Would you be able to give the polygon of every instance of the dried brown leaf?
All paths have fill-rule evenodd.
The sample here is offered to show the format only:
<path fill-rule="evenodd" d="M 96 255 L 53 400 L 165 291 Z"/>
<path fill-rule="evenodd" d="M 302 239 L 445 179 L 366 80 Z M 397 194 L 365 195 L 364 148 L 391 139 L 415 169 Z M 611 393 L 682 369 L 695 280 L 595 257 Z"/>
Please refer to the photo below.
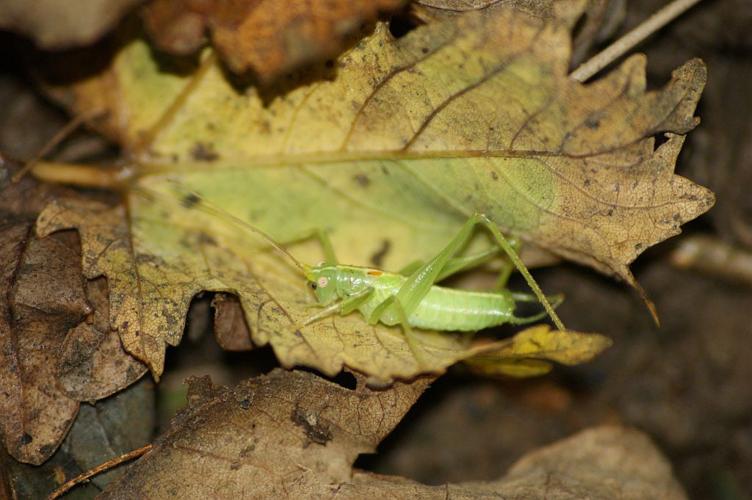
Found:
<path fill-rule="evenodd" d="M 147 370 L 147 366 L 125 352 L 116 331 L 110 328 L 107 282 L 103 277 L 87 282 L 86 295 L 94 311 L 81 323 L 69 331 L 61 348 L 59 363 L 59 382 L 68 396 L 80 401 L 92 401 L 104 398 L 128 386 L 143 376 Z"/>
<path fill-rule="evenodd" d="M 402 478 L 376 475 L 351 469 L 357 454 L 370 452 L 391 430 L 427 386 L 425 379 L 409 385 L 399 384 L 383 392 L 359 386 L 351 391 L 306 372 L 278 372 L 242 383 L 233 389 L 213 388 L 207 378 L 191 382 L 191 406 L 175 419 L 170 430 L 156 442 L 153 450 L 130 468 L 122 480 L 105 492 L 102 498 L 163 498 L 179 496 L 220 498 L 383 498 L 512 498 L 593 499 L 684 498 L 681 488 L 672 476 L 669 464 L 644 435 L 637 431 L 613 426 L 588 430 L 523 457 L 498 481 L 427 486 Z"/>
<path fill-rule="evenodd" d="M 37 184 L 32 178 L 24 178 L 20 182 L 3 185 L 0 194 L 0 256 L 2 288 L 5 292 L 0 299 L 0 424 L 6 448 L 16 460 L 39 465 L 52 455 L 67 431 L 78 410 L 80 400 L 94 400 L 121 389 L 145 373 L 145 367 L 124 351 L 116 333 L 109 329 L 107 319 L 107 287 L 104 281 L 88 283 L 82 278 L 80 246 L 76 232 L 63 232 L 50 238 L 38 239 L 32 235 L 34 213 L 53 196 L 71 195 L 70 190 Z M 97 325 L 106 327 L 108 343 L 91 337 Z M 60 377 L 59 368 L 61 363 L 67 366 L 67 373 Z M 89 337 L 89 346 L 81 342 L 86 331 Z M 3 169 L 4 176 L 8 179 L 13 172 Z M 90 324 L 80 322 L 86 315 Z"/>
<path fill-rule="evenodd" d="M 247 325 L 240 300 L 234 295 L 219 293 L 212 302 L 214 309 L 214 331 L 218 344 L 224 349 L 230 351 L 244 351 L 252 349 L 251 334 Z"/>
<path fill-rule="evenodd" d="M 263 80 L 268 81 L 299 66 L 334 56 L 346 46 L 348 38 L 359 31 L 364 24 L 375 20 L 379 12 L 395 10 L 404 4 L 405 0 L 290 0 L 283 2 L 275 0 L 239 0 L 232 2 L 220 0 L 156 0 L 145 8 L 144 15 L 147 29 L 158 47 L 173 54 L 190 54 L 205 44 L 204 31 L 209 31 L 215 48 L 232 71 L 239 73 L 252 70 Z"/>
<path fill-rule="evenodd" d="M 497 481 L 450 484 L 430 487 L 394 476 L 380 476 L 356 471 L 351 482 L 340 486 L 336 498 L 442 498 L 465 499 L 490 498 L 517 499 L 543 498 L 550 500 L 608 499 L 637 500 L 652 498 L 678 500 L 687 498 L 681 486 L 673 477 L 670 465 L 645 434 L 633 429 L 610 426 L 604 426 L 586 430 L 546 447 L 530 452 L 515 463 L 503 477 Z"/>
<path fill-rule="evenodd" d="M 76 233 L 66 232 L 41 240 L 31 237 L 31 224 L 15 223 L 4 227 L 0 236 L 0 257 L 3 295 L 0 299 L 0 425 L 6 449 L 19 461 L 40 465 L 54 452 L 64 437 L 78 410 L 79 403 L 65 395 L 57 384 L 56 360 L 66 332 L 90 311 L 85 299 L 82 283 Z"/>
<path fill-rule="evenodd" d="M 78 416 L 60 447 L 44 464 L 37 466 L 17 462 L 0 449 L 0 471 L 5 470 L 13 493 L 12 499 L 43 499 L 68 479 L 75 477 L 106 460 L 148 443 L 152 438 L 156 423 L 155 412 L 154 385 L 150 380 L 144 379 L 139 383 L 135 384 L 111 398 L 92 404 L 82 403 Z M 79 487 L 69 498 L 92 498 L 112 480 L 121 475 L 125 470 L 119 467 L 96 476 L 87 485 Z M 5 500 L 1 493 L 0 498 Z"/>
<path fill-rule="evenodd" d="M 572 499 L 578 498 L 607 499 L 617 497 L 627 499 L 659 498 L 667 500 L 686 498 L 682 488 L 673 477 L 670 464 L 646 435 L 634 429 L 611 426 L 604 426 L 587 430 L 528 454 L 516 462 L 501 481 L 505 485 L 500 491 L 504 497 L 523 498 Z"/>
<path fill-rule="evenodd" d="M 214 388 L 207 377 L 191 380 L 188 397 L 190 406 L 176 417 L 167 433 L 155 442 L 153 450 L 131 468 L 123 479 L 105 494 L 102 498 L 164 498 L 172 495 L 210 498 L 229 498 L 236 495 L 246 498 L 274 497 L 278 496 L 308 498 L 331 492 L 330 486 L 349 481 L 352 464 L 360 453 L 374 452 L 376 446 L 396 425 L 427 386 L 431 379 L 422 379 L 410 384 L 397 383 L 387 391 L 368 389 L 361 383 L 356 390 L 346 389 L 310 373 L 276 370 L 269 375 L 248 380 L 233 388 Z M 197 467 L 203 472 L 197 476 Z"/>

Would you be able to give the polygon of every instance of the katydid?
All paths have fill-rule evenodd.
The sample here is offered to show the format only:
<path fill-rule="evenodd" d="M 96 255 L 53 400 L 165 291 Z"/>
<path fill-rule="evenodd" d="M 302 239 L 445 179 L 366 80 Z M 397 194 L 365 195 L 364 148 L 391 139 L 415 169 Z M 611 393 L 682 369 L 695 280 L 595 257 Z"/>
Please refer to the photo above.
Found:
<path fill-rule="evenodd" d="M 183 205 L 187 208 L 198 208 L 210 214 L 229 219 L 235 224 L 259 235 L 290 260 L 306 279 L 318 302 L 323 309 L 305 320 L 301 327 L 334 314 L 346 315 L 356 311 L 360 312 L 369 324 L 382 323 L 389 326 L 401 325 L 411 345 L 412 328 L 452 331 L 475 331 L 504 324 L 524 324 L 540 320 L 548 314 L 558 329 L 566 329 L 549 301 L 528 271 L 512 245 L 493 222 L 480 213 L 471 216 L 458 233 L 437 255 L 408 274 L 386 272 L 374 268 L 339 264 L 330 241 L 322 230 L 312 234 L 320 239 L 326 260 L 315 267 L 301 263 L 270 236 L 263 231 L 211 204 L 193 192 L 183 197 Z M 535 295 L 515 293 L 505 289 L 488 292 L 465 291 L 438 286 L 434 284 L 450 275 L 479 263 L 496 253 L 498 249 L 475 256 L 459 258 L 455 257 L 467 244 L 477 226 L 485 227 L 529 285 Z M 516 302 L 531 302 L 536 300 L 542 304 L 545 311 L 529 317 L 519 317 L 514 314 Z"/>

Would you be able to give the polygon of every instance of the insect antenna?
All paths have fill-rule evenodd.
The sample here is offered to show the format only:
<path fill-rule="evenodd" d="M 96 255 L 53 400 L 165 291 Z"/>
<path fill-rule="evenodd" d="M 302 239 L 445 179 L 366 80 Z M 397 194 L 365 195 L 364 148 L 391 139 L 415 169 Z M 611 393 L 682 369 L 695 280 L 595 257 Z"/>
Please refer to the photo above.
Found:
<path fill-rule="evenodd" d="M 300 272 L 303 276 L 307 275 L 308 267 L 295 258 L 292 254 L 273 239 L 269 234 L 223 209 L 212 204 L 195 192 L 189 191 L 182 195 L 179 202 L 182 207 L 188 209 L 198 209 L 206 213 L 231 222 L 242 229 L 253 232 L 258 235 L 263 239 L 275 250 L 290 261 Z M 132 191 L 137 191 L 149 195 L 168 198 L 167 196 L 142 187 L 132 188 Z"/>

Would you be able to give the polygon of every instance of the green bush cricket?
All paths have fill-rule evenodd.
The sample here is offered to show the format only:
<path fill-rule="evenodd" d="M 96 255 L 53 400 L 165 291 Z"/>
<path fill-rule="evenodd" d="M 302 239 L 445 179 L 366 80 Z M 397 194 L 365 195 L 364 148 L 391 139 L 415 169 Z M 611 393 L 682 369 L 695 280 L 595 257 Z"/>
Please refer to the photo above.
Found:
<path fill-rule="evenodd" d="M 398 274 L 368 267 L 338 264 L 331 242 L 323 231 L 315 231 L 311 236 L 320 239 L 325 257 L 325 261 L 314 266 L 301 263 L 269 235 L 260 229 L 211 204 L 195 193 L 189 193 L 182 198 L 182 206 L 190 209 L 197 208 L 209 214 L 230 220 L 235 225 L 259 235 L 293 264 L 306 279 L 322 310 L 306 319 L 299 328 L 334 314 L 347 315 L 358 310 L 369 324 L 381 323 L 390 326 L 402 326 L 412 351 L 417 352 L 412 341 L 412 328 L 446 331 L 476 331 L 504 324 L 525 324 L 537 321 L 548 315 L 560 331 L 566 329 L 551 304 L 520 259 L 514 247 L 493 222 L 480 213 L 471 216 L 458 233 L 436 256 L 424 263 L 414 263 Z M 534 295 L 512 292 L 504 288 L 488 292 L 466 291 L 439 286 L 435 284 L 456 272 L 476 266 L 498 253 L 500 247 L 533 290 Z M 486 228 L 494 238 L 497 248 L 470 257 L 456 257 L 473 235 L 477 225 Z M 526 317 L 514 316 L 515 303 L 539 301 L 545 310 L 541 313 Z M 556 306 L 561 299 L 555 299 Z"/>

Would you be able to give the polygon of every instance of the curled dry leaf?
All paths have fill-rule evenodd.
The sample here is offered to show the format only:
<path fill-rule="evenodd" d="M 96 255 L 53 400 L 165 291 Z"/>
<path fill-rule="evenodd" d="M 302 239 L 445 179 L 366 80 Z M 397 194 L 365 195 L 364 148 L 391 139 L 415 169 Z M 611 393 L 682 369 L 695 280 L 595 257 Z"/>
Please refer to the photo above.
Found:
<path fill-rule="evenodd" d="M 5 0 L 0 11 L 0 27 L 29 36 L 41 47 L 48 49 L 58 49 L 91 43 L 112 27 L 129 9 L 144 0 L 78 0 L 75 10 L 70 8 L 70 3 L 64 0 L 37 0 L 31 3 L 24 0 Z"/>
<path fill-rule="evenodd" d="M 88 282 L 86 286 L 86 296 L 94 311 L 85 320 L 69 331 L 62 345 L 58 365 L 59 383 L 67 395 L 79 401 L 94 401 L 108 396 L 128 386 L 143 376 L 147 370 L 146 365 L 124 351 L 117 332 L 110 328 L 107 283 L 106 279 L 100 278 Z"/>
<path fill-rule="evenodd" d="M 305 84 L 271 100 L 252 87 L 239 94 L 210 57 L 190 76 L 162 72 L 147 46 L 137 39 L 123 48 L 105 73 L 61 91 L 71 96 L 79 113 L 104 105 L 110 111 L 105 128 L 137 159 L 128 210 L 130 220 L 92 206 L 56 204 L 39 221 L 43 233 L 72 226 L 81 229 L 88 277 L 104 274 L 110 279 L 111 318 L 127 349 L 161 374 L 165 345 L 179 343 L 187 304 L 202 289 L 238 293 L 256 344 L 271 343 L 284 365 L 303 364 L 334 374 L 344 365 L 385 379 L 441 370 L 467 345 L 467 337 L 422 332 L 429 362 L 421 368 L 398 331 L 366 327 L 357 316 L 337 317 L 303 328 L 294 327 L 310 314 L 311 299 L 297 275 L 263 243 L 183 202 L 188 192 L 287 243 L 318 229 L 327 230 L 341 262 L 398 269 L 417 259 L 427 259 L 446 244 L 472 212 L 484 212 L 505 231 L 549 251 L 635 283 L 628 266 L 643 250 L 679 232 L 680 225 L 706 211 L 713 204 L 713 193 L 672 172 L 685 134 L 697 123 L 693 113 L 706 77 L 703 64 L 695 59 L 676 70 L 667 86 L 651 93 L 645 90 L 644 57 L 634 56 L 600 81 L 584 86 L 567 78 L 569 30 L 585 2 L 557 2 L 553 17 L 543 19 L 501 4 L 431 22 L 395 40 L 384 25 L 338 60 L 336 79 Z M 322 254 L 315 244 L 299 244 L 289 248 L 301 262 L 318 262 Z M 656 148 L 652 135 L 666 131 L 668 140 Z"/>
<path fill-rule="evenodd" d="M 407 385 L 399 384 L 387 391 L 370 390 L 359 384 L 353 391 L 326 381 L 310 373 L 276 371 L 267 376 L 252 379 L 230 389 L 212 388 L 206 378 L 191 382 L 189 407 L 176 417 L 167 433 L 157 440 L 153 449 L 129 469 L 124 477 L 103 493 L 103 498 L 159 498 L 179 496 L 223 498 L 268 498 L 282 496 L 305 498 L 476 498 L 480 497 L 573 499 L 578 498 L 684 498 L 681 488 L 672 477 L 670 466 L 643 433 L 611 426 L 586 431 L 523 457 L 498 481 L 427 486 L 404 479 L 354 471 L 351 466 L 360 453 L 370 453 L 397 424 L 426 387 L 428 379 Z"/>
<path fill-rule="evenodd" d="M 107 385 L 112 393 L 136 379 L 123 380 L 119 375 L 130 362 L 138 364 L 142 376 L 146 368 L 121 348 L 116 332 L 106 329 L 116 348 L 107 351 L 106 356 L 98 349 L 83 351 L 70 348 L 70 337 L 87 325 L 79 322 L 92 311 L 92 307 L 103 308 L 106 326 L 106 283 L 98 284 L 105 297 L 96 297 L 91 294 L 91 286 L 82 280 L 80 246 L 76 233 L 66 232 L 39 240 L 33 236 L 33 214 L 53 196 L 72 195 L 69 190 L 39 185 L 28 177 L 17 183 L 3 185 L 0 194 L 1 231 L 0 260 L 2 264 L 2 288 L 5 292 L 0 298 L 0 410 L 3 416 L 0 422 L 6 448 L 16 460 L 39 465 L 52 455 L 67 431 L 78 410 L 80 399 L 92 400 L 105 396 L 86 387 Z M 66 377 L 60 377 L 59 366 L 72 356 L 78 363 L 91 364 L 90 356 L 112 369 L 86 372 L 87 377 L 78 377 L 78 392 L 66 390 Z M 89 317 L 102 315 L 101 311 L 94 311 Z M 113 377 L 103 382 L 97 377 Z"/>
<path fill-rule="evenodd" d="M 567 499 L 587 498 L 600 499 L 610 499 L 616 497 L 627 499 L 657 498 L 679 500 L 686 498 L 683 488 L 673 476 L 670 463 L 660 452 L 647 435 L 634 429 L 611 426 L 602 426 L 583 431 L 573 436 L 527 454 L 515 463 L 501 481 L 501 497 Z"/>
<path fill-rule="evenodd" d="M 67 480 L 73 478 L 113 457 L 143 445 L 152 439 L 156 423 L 155 412 L 154 385 L 149 379 L 144 379 L 139 383 L 135 384 L 114 396 L 93 404 L 82 403 L 79 413 L 66 437 L 56 452 L 41 465 L 28 465 L 16 461 L 0 450 L 0 471 L 7 472 L 13 495 L 5 496 L 0 495 L 1 499 L 38 499 L 47 498 L 49 494 Z M 114 468 L 93 478 L 89 484 L 77 488 L 73 496 L 80 498 L 93 498 L 111 480 L 124 472 L 124 468 Z"/>
<path fill-rule="evenodd" d="M 611 340 L 605 336 L 569 331 L 553 331 L 546 325 L 537 325 L 522 331 L 509 340 L 496 343 L 497 347 L 491 347 L 486 351 L 464 361 L 475 371 L 488 375 L 496 375 L 501 374 L 509 376 L 525 377 L 547 374 L 552 368 L 551 361 L 571 366 L 589 361 L 611 345 Z"/>
<path fill-rule="evenodd" d="M 189 406 L 176 416 L 167 432 L 155 441 L 153 450 L 131 467 L 123 479 L 105 492 L 104 498 L 159 498 L 190 493 L 192 497 L 228 498 L 238 494 L 247 499 L 282 495 L 292 497 L 315 497 L 329 488 L 328 484 L 348 481 L 352 464 L 360 453 L 373 452 L 378 444 L 398 423 L 428 385 L 431 379 L 423 379 L 410 384 L 397 383 L 389 390 L 370 390 L 360 381 L 356 390 L 346 389 L 307 372 L 275 370 L 269 375 L 248 380 L 233 388 L 214 388 L 208 377 L 191 380 L 189 387 Z M 201 467 L 202 474 L 196 475 L 196 467 Z"/>
<path fill-rule="evenodd" d="M 150 35 L 158 47 L 173 54 L 191 54 L 205 43 L 204 32 L 209 30 L 214 47 L 231 70 L 238 73 L 253 70 L 263 81 L 270 81 L 298 67 L 334 56 L 343 49 L 350 37 L 358 33 L 364 24 L 374 21 L 380 12 L 397 10 L 406 0 L 290 0 L 283 2 L 275 0 L 242 0 L 229 3 L 222 0 L 155 0 L 144 8 L 144 19 Z"/>
<path fill-rule="evenodd" d="M 218 343 L 223 349 L 231 351 L 242 351 L 252 349 L 251 335 L 245 319 L 241 303 L 235 296 L 226 294 L 217 294 L 213 300 L 212 305 L 214 309 L 214 317 L 213 330 Z"/>
<path fill-rule="evenodd" d="M 31 224 L 17 223 L 2 227 L 0 258 L 2 265 L 2 289 L 4 293 L 0 300 L 0 410 L 2 416 L 0 421 L 5 447 L 16 460 L 37 465 L 42 463 L 57 449 L 78 411 L 79 403 L 66 395 L 57 384 L 56 361 L 65 333 L 91 310 L 85 300 L 75 233 L 63 233 L 42 240 L 34 239 Z"/>

